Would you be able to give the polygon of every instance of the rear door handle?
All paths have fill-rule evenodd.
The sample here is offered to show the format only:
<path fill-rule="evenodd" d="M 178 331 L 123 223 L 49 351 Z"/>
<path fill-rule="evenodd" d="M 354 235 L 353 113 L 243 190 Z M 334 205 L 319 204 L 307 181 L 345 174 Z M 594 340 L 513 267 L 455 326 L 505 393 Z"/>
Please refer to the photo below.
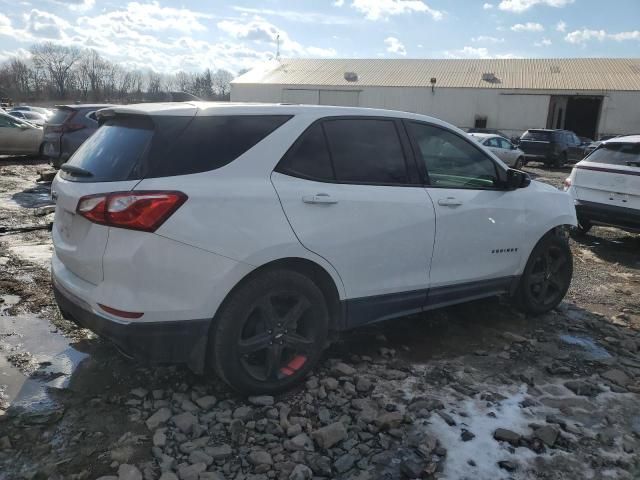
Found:
<path fill-rule="evenodd" d="M 318 193 L 314 195 L 303 196 L 302 199 L 304 203 L 313 204 L 337 204 L 338 200 L 333 199 L 329 194 L 323 193 Z"/>
<path fill-rule="evenodd" d="M 438 204 L 442 206 L 452 206 L 450 207 L 458 206 L 462 205 L 462 201 L 454 197 L 448 197 L 446 198 L 442 198 L 438 200 Z"/>

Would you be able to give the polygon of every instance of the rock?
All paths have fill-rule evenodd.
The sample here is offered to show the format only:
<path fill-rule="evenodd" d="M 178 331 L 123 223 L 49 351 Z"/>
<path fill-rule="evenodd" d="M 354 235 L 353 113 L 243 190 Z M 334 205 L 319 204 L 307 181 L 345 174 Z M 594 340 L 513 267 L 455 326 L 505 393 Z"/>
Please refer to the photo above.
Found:
<path fill-rule="evenodd" d="M 455 420 L 448 414 L 447 413 L 442 411 L 437 411 L 438 415 L 450 426 L 455 426 L 456 424 Z"/>
<path fill-rule="evenodd" d="M 182 402 L 181 406 L 182 410 L 186 411 L 187 412 L 197 412 L 199 409 L 199 407 L 188 399 L 186 399 Z"/>
<path fill-rule="evenodd" d="M 321 448 L 327 449 L 343 440 L 347 437 L 347 431 L 344 425 L 340 422 L 336 422 L 314 431 L 312 437 L 316 443 Z"/>
<path fill-rule="evenodd" d="M 296 436 L 285 442 L 285 446 L 288 450 L 297 451 L 307 451 L 311 452 L 315 450 L 313 442 L 306 433 L 301 433 Z"/>
<path fill-rule="evenodd" d="M 534 437 L 542 441 L 548 447 L 552 447 L 555 443 L 558 437 L 559 433 L 557 429 L 550 425 L 546 425 L 534 431 Z"/>
<path fill-rule="evenodd" d="M 344 473 L 351 469 L 354 465 L 357 459 L 353 455 L 349 454 L 344 454 L 335 461 L 333 465 L 336 471 L 340 473 Z"/>
<path fill-rule="evenodd" d="M 413 401 L 408 407 L 409 411 L 413 412 L 422 410 L 426 410 L 431 411 L 444 409 L 444 404 L 440 400 L 432 398 L 424 397 L 426 398 L 419 398 Z"/>
<path fill-rule="evenodd" d="M 189 462 L 193 464 L 202 463 L 206 464 L 208 466 L 212 464 L 214 460 L 211 456 L 200 450 L 196 450 L 190 453 Z"/>
<path fill-rule="evenodd" d="M 196 417 L 192 413 L 188 412 L 183 413 L 178 415 L 172 416 L 171 420 L 176 427 L 181 431 L 186 434 L 190 433 L 197 421 Z"/>
<path fill-rule="evenodd" d="M 166 439 L 167 441 L 166 435 L 163 431 L 159 430 L 158 430 L 154 433 L 153 438 L 153 445 L 157 447 L 164 447 L 166 444 Z"/>
<path fill-rule="evenodd" d="M 253 396 L 248 398 L 249 403 L 250 403 L 256 406 L 273 406 L 274 404 L 274 396 L 263 395 L 261 396 Z"/>
<path fill-rule="evenodd" d="M 171 417 L 172 413 L 169 408 L 164 407 L 160 409 L 148 418 L 145 422 L 149 430 L 153 431 L 157 429 L 160 425 L 167 422 Z"/>
<path fill-rule="evenodd" d="M 498 462 L 498 466 L 502 469 L 507 470 L 505 471 L 511 472 L 515 471 L 517 469 L 517 465 L 514 462 L 510 461 L 504 460 Z"/>
<path fill-rule="evenodd" d="M 423 478 L 424 468 L 423 464 L 415 459 L 405 459 L 400 465 L 400 469 L 403 475 L 410 479 Z"/>
<path fill-rule="evenodd" d="M 358 392 L 365 393 L 370 391 L 372 387 L 372 383 L 368 378 L 364 377 L 359 377 L 356 381 L 355 387 Z"/>
<path fill-rule="evenodd" d="M 593 397 L 597 395 L 602 392 L 602 389 L 596 385 L 582 381 L 578 380 L 572 380 L 564 383 L 565 387 L 570 390 L 577 395 Z"/>
<path fill-rule="evenodd" d="M 301 464 L 297 464 L 294 468 L 289 476 L 289 480 L 309 480 L 313 477 L 313 473 L 311 469 L 305 465 Z"/>
<path fill-rule="evenodd" d="M 232 455 L 232 449 L 230 445 L 226 444 L 224 444 L 214 447 L 209 447 L 205 449 L 205 452 L 215 460 L 222 460 L 227 458 Z"/>
<path fill-rule="evenodd" d="M 253 410 L 251 407 L 245 406 L 241 406 L 234 410 L 232 415 L 234 419 L 238 419 L 244 421 L 248 420 L 253 414 Z"/>
<path fill-rule="evenodd" d="M 102 476 L 97 478 L 97 480 L 118 480 L 118 476 L 108 475 L 106 476 Z M 177 478 L 175 479 L 177 480 Z"/>
<path fill-rule="evenodd" d="M 145 398 L 147 396 L 148 392 L 146 389 L 142 388 L 138 388 L 131 390 L 130 394 L 141 399 Z"/>
<path fill-rule="evenodd" d="M 288 427 L 286 433 L 288 437 L 294 437 L 302 433 L 302 426 L 299 424 L 295 424 Z"/>
<path fill-rule="evenodd" d="M 379 429 L 384 430 L 388 430 L 400 426 L 403 420 L 403 414 L 400 412 L 389 412 L 379 416 L 374 420 L 375 424 Z"/>
<path fill-rule="evenodd" d="M 340 362 L 333 366 L 332 371 L 333 374 L 339 376 L 351 376 L 355 374 L 357 372 L 355 368 L 351 367 L 351 366 L 341 362 Z"/>
<path fill-rule="evenodd" d="M 265 465 L 273 465 L 272 455 L 263 450 L 257 450 L 251 452 L 247 457 L 248 462 L 254 466 Z"/>
<path fill-rule="evenodd" d="M 5 437 L 0 438 L 0 450 L 7 450 L 12 449 L 12 445 L 9 437 L 7 436 L 3 436 Z"/>
<path fill-rule="evenodd" d="M 463 429 L 461 435 L 461 439 L 464 443 L 465 442 L 472 440 L 474 437 L 475 439 L 475 434 L 465 429 Z"/>
<path fill-rule="evenodd" d="M 339 383 L 335 378 L 329 377 L 326 378 L 321 380 L 321 385 L 325 387 L 326 390 L 332 391 L 337 390 L 339 386 Z"/>
<path fill-rule="evenodd" d="M 186 465 L 183 466 L 178 469 L 178 475 L 181 480 L 198 480 L 199 474 L 206 471 L 207 466 L 203 463 L 196 463 L 198 464 Z"/>
<path fill-rule="evenodd" d="M 201 472 L 199 475 L 199 479 L 197 480 L 225 480 L 225 478 L 223 474 L 218 472 Z"/>
<path fill-rule="evenodd" d="M 212 408 L 217 402 L 217 401 L 216 397 L 212 396 L 205 396 L 198 398 L 195 402 L 202 410 L 208 410 Z"/>
<path fill-rule="evenodd" d="M 500 441 L 505 441 L 509 443 L 514 446 L 518 446 L 521 436 L 515 432 L 502 428 L 498 428 L 494 433 L 494 439 Z"/>
<path fill-rule="evenodd" d="M 620 386 L 625 387 L 630 383 L 630 379 L 628 375 L 624 371 L 616 369 L 613 369 L 608 371 L 601 374 L 602 377 Z"/>
<path fill-rule="evenodd" d="M 127 464 L 121 464 L 118 469 L 118 480 L 142 480 L 142 473 L 138 469 L 138 468 L 133 465 Z"/>
<path fill-rule="evenodd" d="M 178 477 L 174 473 L 169 471 L 166 471 L 162 473 L 162 474 L 159 478 L 159 480 L 178 480 Z"/>
<path fill-rule="evenodd" d="M 527 338 L 524 337 L 520 335 L 510 332 L 504 332 L 502 335 L 506 340 L 517 343 L 524 343 L 528 341 Z"/>

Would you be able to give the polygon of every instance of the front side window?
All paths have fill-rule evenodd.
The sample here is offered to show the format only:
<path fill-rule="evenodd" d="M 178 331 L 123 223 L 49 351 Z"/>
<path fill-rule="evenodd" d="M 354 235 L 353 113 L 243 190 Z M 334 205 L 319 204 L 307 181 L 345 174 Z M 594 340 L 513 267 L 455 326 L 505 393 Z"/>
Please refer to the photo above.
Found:
<path fill-rule="evenodd" d="M 499 148 L 499 146 L 498 142 L 496 138 L 489 138 L 485 143 L 486 146 L 490 147 Z"/>
<path fill-rule="evenodd" d="M 18 124 L 9 118 L 5 116 L 0 116 L 0 127 L 9 128 L 17 128 Z"/>
<path fill-rule="evenodd" d="M 419 151 L 426 168 L 430 185 L 436 187 L 482 189 L 499 187 L 500 183 L 494 162 L 471 143 L 450 131 L 431 125 L 413 122 L 409 122 L 409 130 Z"/>
<path fill-rule="evenodd" d="M 397 128 L 393 120 L 373 119 L 341 119 L 327 121 L 323 123 L 336 177 L 339 182 L 346 183 L 399 184 L 406 184 L 409 180 L 405 158 Z"/>
<path fill-rule="evenodd" d="M 584 161 L 591 163 L 598 163 L 636 167 L 640 167 L 640 143 L 605 143 L 591 153 Z"/>

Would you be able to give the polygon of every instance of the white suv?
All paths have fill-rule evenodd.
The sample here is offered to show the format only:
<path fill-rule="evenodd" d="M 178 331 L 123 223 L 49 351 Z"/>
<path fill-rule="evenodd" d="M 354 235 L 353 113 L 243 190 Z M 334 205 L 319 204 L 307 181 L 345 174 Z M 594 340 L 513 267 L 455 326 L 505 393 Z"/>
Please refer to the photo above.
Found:
<path fill-rule="evenodd" d="M 575 165 L 570 175 L 565 181 L 565 188 L 575 200 L 578 222 L 578 230 L 582 233 L 587 233 L 594 224 L 618 227 L 627 231 L 640 233 L 640 135 L 633 135 L 614 138 L 603 142 L 587 157 Z"/>
<path fill-rule="evenodd" d="M 538 314 L 554 308 L 564 297 L 572 277 L 572 261 L 563 227 L 577 224 L 573 202 L 568 194 L 530 179 L 525 173 L 512 170 L 460 130 L 441 121 L 416 114 L 370 109 L 313 106 L 182 103 L 114 107 L 100 112 L 102 126 L 61 169 L 51 188 L 57 201 L 52 272 L 56 298 L 64 314 L 116 344 L 125 353 L 155 361 L 186 362 L 197 373 L 211 365 L 222 378 L 241 392 L 276 392 L 287 388 L 308 374 L 321 355 L 328 333 L 483 297 L 510 293 L 524 310 Z"/>

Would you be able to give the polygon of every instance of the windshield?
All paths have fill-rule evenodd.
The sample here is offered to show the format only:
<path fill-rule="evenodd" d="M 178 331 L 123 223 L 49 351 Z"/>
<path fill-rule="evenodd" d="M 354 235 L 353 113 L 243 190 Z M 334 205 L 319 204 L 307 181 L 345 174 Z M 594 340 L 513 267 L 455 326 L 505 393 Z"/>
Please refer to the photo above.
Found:
<path fill-rule="evenodd" d="M 606 143 L 603 144 L 584 160 L 588 162 L 608 164 L 625 166 L 640 167 L 640 143 Z"/>
<path fill-rule="evenodd" d="M 552 132 L 548 131 L 533 130 L 529 130 L 523 134 L 521 138 L 522 140 L 543 141 L 551 141 L 552 136 L 551 135 Z"/>

